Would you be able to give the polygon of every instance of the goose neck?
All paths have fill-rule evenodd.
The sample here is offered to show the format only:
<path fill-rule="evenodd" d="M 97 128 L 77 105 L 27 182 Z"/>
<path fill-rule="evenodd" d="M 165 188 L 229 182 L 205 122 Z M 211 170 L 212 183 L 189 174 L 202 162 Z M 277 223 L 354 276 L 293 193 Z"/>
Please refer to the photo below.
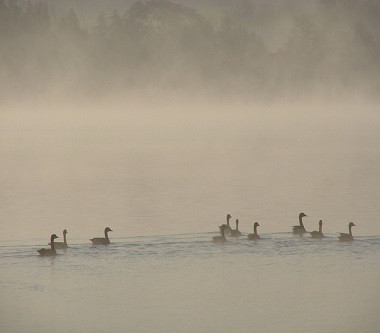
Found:
<path fill-rule="evenodd" d="M 51 243 L 50 241 L 51 245 L 51 248 L 54 252 L 55 250 L 54 237 L 51 237 Z"/>
<path fill-rule="evenodd" d="M 302 228 L 304 228 L 303 221 L 302 222 L 302 217 L 300 214 L 299 219 L 299 223 Z"/>

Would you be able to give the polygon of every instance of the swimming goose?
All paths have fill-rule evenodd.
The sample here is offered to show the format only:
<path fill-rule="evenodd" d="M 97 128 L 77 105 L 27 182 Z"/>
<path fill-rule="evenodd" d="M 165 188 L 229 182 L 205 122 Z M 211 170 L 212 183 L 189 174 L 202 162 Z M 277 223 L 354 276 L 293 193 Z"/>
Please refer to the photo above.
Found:
<path fill-rule="evenodd" d="M 237 218 L 236 221 L 236 228 L 235 230 L 231 230 L 229 234 L 229 236 L 233 237 L 237 237 L 241 236 L 241 232 L 238 229 L 239 220 Z"/>
<path fill-rule="evenodd" d="M 54 242 L 55 248 L 58 249 L 67 249 L 68 247 L 66 236 L 67 232 L 68 233 L 66 229 L 64 230 L 63 231 L 63 235 L 64 241 L 62 242 Z M 49 246 L 51 243 L 52 242 L 49 242 Z"/>
<path fill-rule="evenodd" d="M 230 227 L 230 220 L 232 216 L 229 214 L 227 214 L 227 225 L 224 226 L 226 226 L 225 231 L 229 232 L 233 229 Z"/>
<path fill-rule="evenodd" d="M 108 237 L 108 232 L 113 231 L 108 227 L 106 227 L 104 231 L 105 236 L 104 238 L 102 237 L 90 239 L 91 242 L 92 240 L 93 245 L 106 245 L 110 244 L 110 241 Z"/>
<path fill-rule="evenodd" d="M 322 220 L 320 220 L 319 223 L 319 231 L 314 231 L 310 232 L 312 238 L 323 238 L 324 236 L 324 234 L 322 232 Z"/>
<path fill-rule="evenodd" d="M 56 234 L 52 234 L 50 243 L 51 247 L 52 248 L 48 249 L 43 248 L 37 251 L 41 256 L 55 256 L 56 254 L 55 246 L 54 243 L 54 239 L 59 238 Z"/>
<path fill-rule="evenodd" d="M 249 240 L 255 240 L 260 239 L 260 237 L 257 233 L 257 227 L 260 226 L 258 222 L 255 222 L 253 226 L 254 232 L 253 234 L 249 234 L 248 237 Z"/>
<path fill-rule="evenodd" d="M 348 235 L 347 233 L 340 233 L 340 236 L 337 238 L 341 241 L 353 241 L 354 239 L 352 234 L 352 230 L 351 230 L 353 226 L 357 226 L 352 222 L 350 222 L 348 226 L 349 226 L 349 231 Z"/>
<path fill-rule="evenodd" d="M 218 236 L 214 236 L 213 238 L 213 242 L 220 243 L 226 242 L 227 240 L 225 236 L 225 230 L 227 226 L 224 224 L 220 226 L 219 225 L 220 233 L 222 235 Z"/>
<path fill-rule="evenodd" d="M 302 236 L 306 231 L 302 221 L 302 218 L 307 216 L 306 214 L 302 213 L 300 213 L 299 216 L 299 223 L 300 225 L 292 227 L 293 231 L 293 235 L 294 234 Z"/>

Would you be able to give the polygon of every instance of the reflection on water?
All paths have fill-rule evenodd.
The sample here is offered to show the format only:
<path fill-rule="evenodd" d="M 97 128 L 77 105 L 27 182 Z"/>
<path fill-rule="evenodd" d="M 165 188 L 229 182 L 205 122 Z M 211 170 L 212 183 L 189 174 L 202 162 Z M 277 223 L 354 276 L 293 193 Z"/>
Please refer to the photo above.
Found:
<path fill-rule="evenodd" d="M 231 239 L 225 244 L 214 244 L 210 238 L 216 233 L 199 233 L 148 237 L 116 238 L 110 246 L 92 246 L 88 243 L 71 244 L 69 249 L 60 251 L 56 258 L 40 258 L 35 251 L 39 246 L 4 246 L 0 248 L 2 272 L 1 277 L 2 300 L 0 304 L 2 329 L 8 332 L 85 332 L 122 332 L 195 332 L 250 332 L 253 326 L 258 332 L 376 332 L 379 324 L 377 310 L 380 306 L 378 284 L 380 276 L 380 237 L 358 237 L 354 242 L 345 244 L 337 241 L 336 235 L 330 235 L 321 241 L 305 237 L 294 237 L 290 233 L 262 234 L 263 239 L 255 242 L 245 239 L 246 235 L 238 239 Z"/>

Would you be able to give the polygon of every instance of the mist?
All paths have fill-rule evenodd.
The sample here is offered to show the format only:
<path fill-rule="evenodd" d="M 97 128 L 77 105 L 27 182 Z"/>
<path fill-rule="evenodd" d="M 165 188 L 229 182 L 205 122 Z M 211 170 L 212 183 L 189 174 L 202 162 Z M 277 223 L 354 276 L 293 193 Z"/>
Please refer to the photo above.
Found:
<path fill-rule="evenodd" d="M 40 233 L 54 220 L 70 215 L 70 228 L 85 228 L 93 217 L 100 225 L 110 216 L 114 216 L 121 230 L 133 235 L 208 230 L 229 210 L 236 208 L 247 220 L 258 214 L 269 219 L 268 231 L 286 231 L 287 226 L 276 223 L 277 219 L 290 220 L 306 207 L 314 207 L 316 220 L 325 214 L 334 221 L 338 217 L 343 221 L 368 214 L 359 233 L 370 235 L 379 233 L 374 202 L 378 199 L 376 161 L 380 52 L 379 29 L 380 5 L 375 1 L 236 1 L 171 2 L 167 1 L 0 1 L 0 36 L 2 46 L 0 68 L 1 117 L 4 197 L 15 206 L 4 204 L 8 236 L 16 240 L 19 234 Z M 25 211 L 11 197 L 22 193 Z M 87 202 L 72 209 L 79 201 L 72 201 L 77 194 Z M 24 227 L 25 217 L 31 217 L 35 222 Z M 92 216 L 94 205 L 105 210 Z M 108 188 L 107 177 L 114 179 L 114 188 Z M 30 198 L 35 189 L 42 196 Z M 84 223 L 75 223 L 80 213 Z M 131 213 L 133 226 L 127 225 Z"/>
<path fill-rule="evenodd" d="M 373 0 L 353 1 L 299 0 L 277 1 L 242 0 L 150 1 L 120 0 L 64 0 L 28 1 L 0 0 L 0 250 L 0 331 L 9 332 L 232 332 L 354 332 L 373 333 L 378 332 L 380 221 L 379 121 L 380 61 L 380 2 Z M 239 220 L 239 238 L 227 233 L 225 243 L 212 242 L 229 213 L 233 229 Z M 55 234 L 61 242 L 66 229 L 68 248 L 53 250 L 48 243 Z M 105 227 L 111 228 L 109 245 L 92 245 L 90 239 L 104 236 Z M 303 236 L 291 234 L 302 211 L 306 230 Z M 339 242 L 338 235 L 349 232 L 349 222 L 355 223 L 351 242 Z M 324 238 L 312 239 L 310 232 L 317 229 L 322 219 Z M 254 222 L 258 222 L 260 239 L 250 240 Z M 40 248 L 47 248 L 54 256 L 41 256 Z"/>
<path fill-rule="evenodd" d="M 252 1 L 205 1 L 192 3 L 163 1 L 51 1 L 0 1 L 0 33 L 2 45 L 0 72 L 1 116 L 4 196 L 7 203 L 15 195 L 23 193 L 24 209 L 20 209 L 18 200 L 4 208 L 10 238 L 17 239 L 19 234 L 40 233 L 53 221 L 64 215 L 70 217 L 69 228 L 82 230 L 93 219 L 98 220 L 100 230 L 104 220 L 113 215 L 118 228 L 130 235 L 180 232 L 212 229 L 226 210 L 237 209 L 247 221 L 257 215 L 269 218 L 268 231 L 286 231 L 288 227 L 277 222 L 278 218 L 290 220 L 306 207 L 314 207 L 316 221 L 323 215 L 333 220 L 358 218 L 370 211 L 370 218 L 364 221 L 360 233 L 369 235 L 379 233 L 375 208 L 377 173 L 373 168 L 377 155 L 375 143 L 378 139 L 377 93 L 379 86 L 379 5 L 373 1 L 298 1 L 276 2 Z M 105 209 L 93 216 L 94 205 Z M 24 226 L 27 217 L 36 222 Z M 78 214 L 82 215 L 83 223 L 77 223 Z M 84 198 L 86 202 L 72 210 Z M 36 190 L 41 196 L 30 197 Z M 108 188 L 113 178 L 115 188 Z M 333 201 L 325 193 L 334 194 Z"/>
<path fill-rule="evenodd" d="M 375 1 L 289 1 L 283 2 L 247 1 L 210 1 L 194 2 L 142 1 L 67 1 L 27 2 L 1 0 L 0 35 L 2 44 L 0 80 L 3 101 L 18 101 L 28 99 L 96 100 L 112 96 L 143 96 L 157 95 L 165 99 L 169 96 L 223 100 L 250 102 L 296 99 L 314 96 L 338 101 L 354 95 L 376 100 L 379 87 L 380 54 L 379 27 L 380 5 Z"/>

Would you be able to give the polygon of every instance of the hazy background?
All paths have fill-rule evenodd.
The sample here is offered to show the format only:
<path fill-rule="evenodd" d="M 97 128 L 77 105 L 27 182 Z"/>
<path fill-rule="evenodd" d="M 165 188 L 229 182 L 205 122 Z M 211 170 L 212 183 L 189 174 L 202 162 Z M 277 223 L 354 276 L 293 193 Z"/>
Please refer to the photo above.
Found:
<path fill-rule="evenodd" d="M 169 95 L 184 96 L 192 99 L 199 96 L 218 99 L 227 98 L 243 101 L 252 101 L 315 95 L 341 100 L 353 94 L 375 99 L 379 90 L 380 50 L 380 4 L 374 0 L 352 1 L 297 0 L 281 1 L 176 1 L 75 1 L 0 1 L 0 36 L 1 42 L 0 83 L 1 99 L 15 101 L 27 98 L 59 97 L 66 99 L 92 99 L 111 95 L 159 94 L 165 98 Z"/>
<path fill-rule="evenodd" d="M 255 220 L 263 224 L 268 232 L 289 231 L 302 210 L 309 215 L 307 229 L 316 230 L 319 219 L 324 219 L 326 232 L 346 231 L 351 220 L 357 223 L 356 235 L 380 235 L 378 204 L 379 198 L 378 144 L 379 140 L 378 102 L 380 58 L 380 4 L 376 1 L 183 1 L 8 1 L 0 0 L 1 197 L 1 219 L 4 226 L 3 239 L 38 239 L 67 228 L 70 236 L 87 242 L 88 238 L 101 234 L 107 224 L 117 230 L 112 236 L 164 234 L 215 230 L 228 213 L 240 220 L 242 230 L 250 231 Z"/>
<path fill-rule="evenodd" d="M 379 129 L 380 1 L 289 0 L 285 1 L 133 1 L 99 0 L 0 1 L 0 332 L 167 332 L 284 332 L 348 332 L 375 333 L 379 332 L 380 176 Z M 243 237 L 219 245 L 211 242 L 228 213 L 239 220 Z M 62 231 L 67 228 L 69 248 L 54 257 L 42 257 L 35 251 L 47 245 L 52 232 L 62 238 Z M 316 230 L 321 218 L 326 237 L 321 241 L 290 234 L 301 210 L 309 216 L 303 220 L 307 231 Z M 106 226 L 112 227 L 111 245 L 92 247 L 88 238 L 101 237 Z M 355 242 L 338 242 L 336 232 L 348 232 L 348 222 L 353 221 Z M 257 220 L 262 241 L 254 242 L 245 238 Z"/>

